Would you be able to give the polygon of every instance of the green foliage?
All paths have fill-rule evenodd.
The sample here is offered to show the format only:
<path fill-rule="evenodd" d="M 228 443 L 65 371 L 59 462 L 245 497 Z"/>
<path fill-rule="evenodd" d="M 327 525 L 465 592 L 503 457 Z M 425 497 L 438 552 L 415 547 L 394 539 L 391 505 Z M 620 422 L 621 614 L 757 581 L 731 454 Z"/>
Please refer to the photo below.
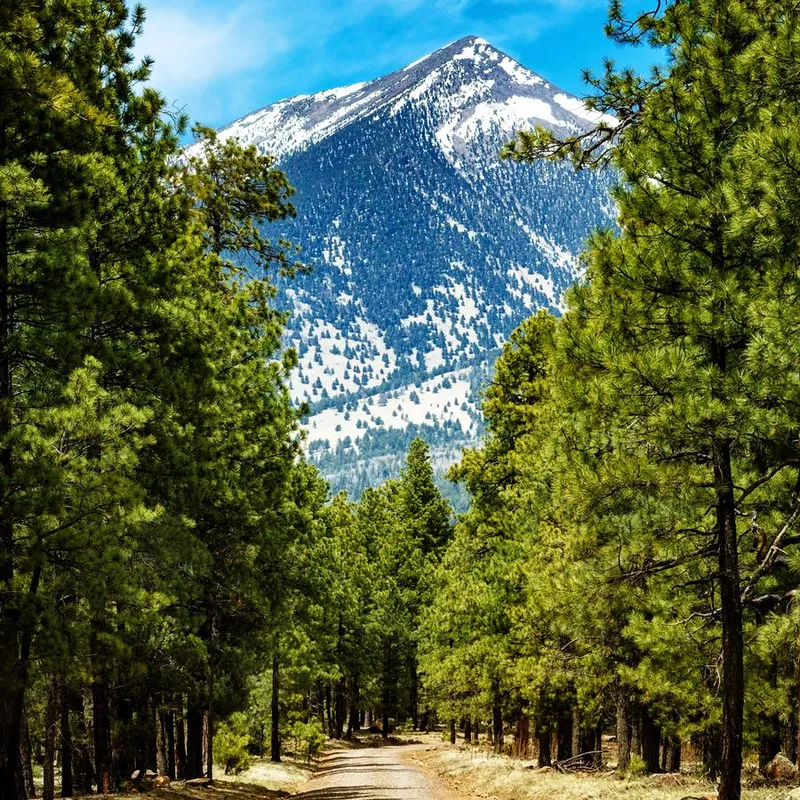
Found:
<path fill-rule="evenodd" d="M 248 720 L 244 713 L 236 712 L 218 726 L 214 736 L 214 743 L 215 755 L 217 762 L 224 766 L 225 774 L 237 774 L 246 770 L 252 764 L 252 758 L 248 752 L 249 740 Z"/>
<path fill-rule="evenodd" d="M 647 770 L 647 766 L 644 760 L 639 755 L 633 755 L 630 759 L 626 772 L 626 776 L 633 779 L 638 778 L 645 774 Z"/>
<path fill-rule="evenodd" d="M 296 722 L 292 725 L 289 735 L 294 740 L 296 754 L 308 762 L 318 753 L 323 745 L 327 741 L 327 737 L 320 724 L 317 720 L 312 720 L 306 723 L 300 722 Z"/>

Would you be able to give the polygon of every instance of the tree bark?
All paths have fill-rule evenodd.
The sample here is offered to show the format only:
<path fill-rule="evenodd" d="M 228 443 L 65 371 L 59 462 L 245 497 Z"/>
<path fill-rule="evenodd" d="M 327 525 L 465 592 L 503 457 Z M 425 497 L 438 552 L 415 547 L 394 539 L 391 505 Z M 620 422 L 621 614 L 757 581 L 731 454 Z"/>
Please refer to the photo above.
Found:
<path fill-rule="evenodd" d="M 416 657 L 412 657 L 410 668 L 410 700 L 412 723 L 414 732 L 418 729 L 418 675 L 417 670 Z"/>
<path fill-rule="evenodd" d="M 642 757 L 645 763 L 647 772 L 651 774 L 660 772 L 661 768 L 660 757 L 661 735 L 660 729 L 656 724 L 647 708 L 643 708 L 641 716 L 642 720 Z"/>
<path fill-rule="evenodd" d="M 0 635 L 5 655 L 0 661 L 0 774 L 0 800 L 24 800 L 25 791 L 20 758 L 21 714 L 17 713 L 20 686 L 19 631 L 11 599 L 17 595 L 14 585 L 14 534 L 13 517 L 10 508 L 1 508 L 0 515 Z M 12 327 L 9 270 L 10 237 L 7 201 L 0 201 L 0 492 L 3 497 L 10 497 L 13 466 L 11 448 L 8 438 L 13 423 L 13 396 L 10 341 Z M 0 132 L 0 146 L 5 151 L 6 135 L 4 127 Z"/>
<path fill-rule="evenodd" d="M 630 736 L 630 747 L 631 753 L 640 756 L 642 755 L 642 731 L 641 706 L 637 701 L 630 704 L 629 714 Z"/>
<path fill-rule="evenodd" d="M 714 441 L 712 450 L 714 477 L 717 498 L 716 502 L 720 599 L 720 610 L 722 625 L 722 680 L 721 693 L 723 706 L 720 769 L 719 800 L 741 800 L 744 687 L 742 617 L 735 500 L 729 440 Z M 724 370 L 724 354 L 719 360 Z"/>
<path fill-rule="evenodd" d="M 346 684 L 346 680 L 343 676 L 337 682 L 334 693 L 334 717 L 335 737 L 338 741 L 343 738 L 346 718 L 346 703 L 347 699 Z"/>
<path fill-rule="evenodd" d="M 630 764 L 631 746 L 629 735 L 629 703 L 627 694 L 621 688 L 617 690 L 616 705 L 616 735 L 618 751 L 617 769 L 621 771 L 627 770 Z"/>
<path fill-rule="evenodd" d="M 61 798 L 72 797 L 74 793 L 73 778 L 73 746 L 70 713 L 70 689 L 63 680 L 60 687 L 60 730 L 61 752 Z"/>
<path fill-rule="evenodd" d="M 357 672 L 352 678 L 350 696 L 350 706 L 348 724 L 347 738 L 351 737 L 353 733 L 360 730 L 360 722 L 361 716 L 360 707 L 360 677 Z"/>
<path fill-rule="evenodd" d="M 777 717 L 773 716 L 764 721 L 770 726 L 769 731 L 762 733 L 759 739 L 759 767 L 762 768 L 768 764 L 781 749 L 780 721 Z"/>
<path fill-rule="evenodd" d="M 552 731 L 548 730 L 538 735 L 538 767 L 551 766 L 552 762 L 551 751 L 552 735 Z"/>
<path fill-rule="evenodd" d="M 168 752 L 166 722 L 166 715 L 161 703 L 155 707 L 156 750 L 156 762 L 158 775 L 167 775 L 169 771 L 168 764 Z"/>
<path fill-rule="evenodd" d="M 27 798 L 32 798 L 35 796 L 35 790 L 33 776 L 31 747 L 29 726 L 27 715 L 27 709 L 23 708 L 22 725 L 20 743 L 20 759 L 22 770 L 24 790 Z"/>
<path fill-rule="evenodd" d="M 276 646 L 272 661 L 272 684 L 271 707 L 271 744 L 270 755 L 271 761 L 276 763 L 281 761 L 280 744 L 279 711 L 280 713 L 279 698 L 280 681 L 279 678 L 279 656 Z"/>
<path fill-rule="evenodd" d="M 382 739 L 388 739 L 389 732 L 390 720 L 388 708 L 384 706 L 382 717 Z"/>
<path fill-rule="evenodd" d="M 78 752 L 78 784 L 83 794 L 91 794 L 92 790 L 92 781 L 94 773 L 94 768 L 90 757 L 87 748 L 80 748 Z M 87 724 L 84 703 L 84 698 L 80 695 L 76 695 L 76 709 L 78 713 L 78 740 L 82 742 L 88 741 L 90 738 L 89 728 Z"/>
<path fill-rule="evenodd" d="M 464 726 L 464 737 L 466 742 L 470 744 L 472 737 L 472 729 L 471 718 L 468 714 L 465 719 Z"/>
<path fill-rule="evenodd" d="M 214 693 L 215 689 L 213 665 L 209 664 L 208 670 L 207 691 L 208 695 L 207 702 L 207 711 L 205 733 L 206 737 L 205 746 L 207 765 L 207 778 L 213 783 L 213 746 L 215 721 L 214 714 Z"/>
<path fill-rule="evenodd" d="M 602 738 L 603 732 L 603 727 L 602 723 L 598 723 L 594 731 L 594 748 L 595 754 L 593 760 L 593 764 L 597 769 L 601 769 L 603 766 L 603 742 Z"/>
<path fill-rule="evenodd" d="M 199 699 L 190 697 L 186 717 L 186 772 L 185 777 L 189 779 L 203 777 L 203 728 L 204 714 Z"/>
<path fill-rule="evenodd" d="M 60 709 L 60 689 L 56 680 L 52 680 L 45 700 L 46 704 L 45 713 L 43 780 L 43 800 L 54 800 L 55 792 L 55 766 L 57 725 Z"/>
<path fill-rule="evenodd" d="M 520 714 L 517 719 L 514 745 L 515 755 L 519 758 L 525 759 L 528 755 L 530 736 L 530 722 L 528 717 L 524 714 Z"/>
<path fill-rule="evenodd" d="M 186 778 L 187 772 L 187 758 L 184 724 L 183 695 L 177 695 L 177 707 L 175 717 L 175 775 L 177 780 L 182 780 Z"/>
<path fill-rule="evenodd" d="M 0 749 L 0 800 L 27 800 L 27 790 L 21 754 L 23 745 L 24 707 L 30 661 L 30 653 L 33 637 L 33 625 L 28 621 L 19 637 L 16 625 L 12 624 L 13 635 L 10 637 L 14 655 L 19 657 L 11 666 L 11 683 L 7 691 L 0 693 L 0 710 L 4 715 L 0 722 L 0 742 L 5 747 Z M 29 600 L 33 601 L 37 593 L 41 574 L 41 566 L 36 566 L 33 571 L 27 595 Z M 2 727 L 7 718 L 9 724 L 7 728 Z M 19 652 L 15 649 L 19 641 Z"/>
<path fill-rule="evenodd" d="M 335 739 L 335 731 L 332 706 L 333 706 L 332 692 L 329 680 L 325 685 L 325 713 L 327 734 L 330 739 Z"/>
<path fill-rule="evenodd" d="M 672 735 L 665 741 L 665 762 L 664 767 L 666 772 L 671 773 L 675 773 L 680 772 L 681 766 L 681 755 L 682 745 L 680 737 Z"/>
<path fill-rule="evenodd" d="M 98 794 L 108 794 L 111 790 L 112 777 L 111 732 L 108 688 L 101 669 L 95 676 L 92 682 L 92 700 L 94 757 L 95 761 L 95 780 Z"/>
<path fill-rule="evenodd" d="M 577 706 L 572 709 L 572 740 L 571 751 L 573 756 L 577 756 L 583 752 L 581 746 L 581 715 L 580 710 Z"/>
<path fill-rule="evenodd" d="M 571 709 L 565 709 L 560 713 L 557 725 L 558 742 L 557 759 L 560 762 L 572 757 L 573 753 L 572 747 L 573 719 Z"/>
<path fill-rule="evenodd" d="M 499 704 L 494 704 L 492 711 L 493 745 L 494 751 L 498 753 L 502 753 L 504 741 L 503 740 L 503 724 L 502 709 Z"/>
<path fill-rule="evenodd" d="M 456 726 L 456 720 L 451 718 L 450 723 L 450 744 L 456 744 L 457 739 Z"/>
<path fill-rule="evenodd" d="M 169 711 L 163 713 L 162 719 L 163 733 L 165 739 L 166 751 L 166 773 L 172 782 L 176 779 L 176 758 L 175 735 L 175 718 L 174 712 L 171 708 Z"/>

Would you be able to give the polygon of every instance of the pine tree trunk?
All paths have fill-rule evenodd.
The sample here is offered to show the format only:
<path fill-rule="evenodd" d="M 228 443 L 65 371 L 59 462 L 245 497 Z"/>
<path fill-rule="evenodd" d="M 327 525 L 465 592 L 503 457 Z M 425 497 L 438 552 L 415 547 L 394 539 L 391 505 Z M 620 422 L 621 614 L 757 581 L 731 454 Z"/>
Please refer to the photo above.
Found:
<path fill-rule="evenodd" d="M 208 762 L 207 760 L 208 726 L 208 717 L 206 711 L 203 711 L 202 726 L 202 752 L 203 776 L 207 777 L 206 767 Z"/>
<path fill-rule="evenodd" d="M 494 704 L 492 711 L 493 745 L 494 751 L 498 753 L 502 753 L 503 747 L 503 724 L 502 709 L 499 704 Z"/>
<path fill-rule="evenodd" d="M 651 774 L 660 772 L 661 767 L 660 758 L 661 732 L 659 728 L 656 724 L 647 708 L 643 708 L 641 716 L 642 720 L 642 757 L 645 763 L 647 773 Z"/>
<path fill-rule="evenodd" d="M 666 755 L 664 768 L 667 773 L 675 773 L 680 772 L 681 766 L 681 753 L 682 745 L 680 737 L 673 735 L 665 741 L 665 749 Z"/>
<path fill-rule="evenodd" d="M 360 677 L 357 672 L 352 679 L 350 697 L 350 706 L 348 724 L 347 738 L 351 737 L 353 733 L 360 730 L 361 713 L 359 708 L 360 704 Z"/>
<path fill-rule="evenodd" d="M 593 760 L 594 765 L 598 770 L 603 768 L 603 742 L 602 738 L 603 732 L 603 724 L 599 722 L 594 731 L 594 748 L 595 754 Z"/>
<path fill-rule="evenodd" d="M 162 723 L 164 733 L 166 749 L 166 763 L 167 775 L 171 781 L 176 780 L 176 757 L 175 734 L 175 718 L 174 711 L 171 709 L 163 714 Z"/>
<path fill-rule="evenodd" d="M 572 757 L 573 753 L 572 747 L 573 719 L 571 709 L 564 709 L 559 716 L 557 727 L 558 740 L 557 761 L 561 762 Z"/>
<path fill-rule="evenodd" d="M 18 704 L 20 687 L 19 631 L 7 598 L 15 597 L 14 576 L 14 536 L 13 519 L 10 509 L 3 508 L 0 514 L 0 639 L 3 643 L 4 656 L 0 661 L 0 800 L 24 800 L 24 784 L 20 760 L 20 738 L 21 708 Z M 12 327 L 9 270 L 10 238 L 7 201 L 0 201 L 0 493 L 5 497 L 10 497 L 13 466 L 11 448 L 8 439 L 13 420 L 13 400 L 10 337 Z M 6 151 L 6 133 L 4 127 L 0 132 L 0 151 Z"/>
<path fill-rule="evenodd" d="M 592 754 L 595 749 L 595 729 L 579 729 L 577 740 L 577 748 L 574 752 L 574 755 L 582 755 L 581 763 L 587 766 L 591 765 L 596 757 Z"/>
<path fill-rule="evenodd" d="M 552 736 L 552 732 L 549 730 L 538 735 L 538 765 L 540 768 L 546 766 L 551 766 L 552 762 L 551 750 Z"/>
<path fill-rule="evenodd" d="M 577 706 L 572 709 L 572 741 L 571 748 L 572 756 L 578 756 L 583 752 L 581 746 L 581 716 L 579 708 Z"/>
<path fill-rule="evenodd" d="M 54 800 L 55 794 L 55 775 L 56 741 L 58 730 L 58 720 L 60 709 L 60 691 L 57 680 L 53 679 L 50 684 L 49 689 L 45 697 L 44 742 L 43 789 L 42 800 Z"/>
<path fill-rule="evenodd" d="M 457 739 L 456 724 L 456 720 L 451 718 L 450 723 L 450 744 L 456 744 Z"/>
<path fill-rule="evenodd" d="M 642 757 L 642 740 L 641 707 L 638 702 L 633 702 L 630 707 L 629 714 L 629 721 L 631 733 L 630 740 L 630 745 L 631 753 Z"/>
<path fill-rule="evenodd" d="M 60 730 L 61 752 L 61 798 L 72 797 L 74 793 L 73 778 L 73 745 L 70 712 L 71 705 L 70 700 L 70 691 L 65 681 L 62 681 L 59 694 L 60 708 Z"/>
<path fill-rule="evenodd" d="M 621 771 L 626 771 L 630 765 L 631 745 L 629 734 L 629 702 L 627 694 L 621 688 L 617 690 L 616 707 L 616 735 L 618 751 L 617 769 Z"/>
<path fill-rule="evenodd" d="M 272 681 L 271 712 L 271 746 L 270 755 L 271 761 L 276 763 L 281 761 L 281 755 L 279 719 L 279 691 L 280 687 L 279 674 L 279 657 L 276 646 L 272 661 Z"/>
<path fill-rule="evenodd" d="M 206 735 L 205 745 L 207 769 L 207 776 L 209 781 L 213 782 L 213 762 L 214 756 L 213 751 L 214 729 L 215 724 L 214 711 L 214 691 L 215 691 L 213 666 L 209 664 L 208 671 L 207 690 L 208 696 L 205 735 Z"/>
<path fill-rule="evenodd" d="M 166 722 L 166 714 L 160 703 L 155 709 L 156 749 L 156 770 L 158 775 L 168 775 L 168 754 Z"/>
<path fill-rule="evenodd" d="M 186 719 L 186 779 L 203 777 L 203 727 L 204 715 L 202 706 L 198 698 L 189 697 Z"/>
<path fill-rule="evenodd" d="M 721 693 L 723 706 L 720 769 L 719 800 L 740 800 L 743 733 L 744 687 L 742 615 L 735 502 L 731 464 L 730 443 L 726 440 L 714 442 L 712 451 L 716 492 L 720 610 L 722 625 L 722 680 Z M 724 352 L 716 361 L 724 371 Z"/>
<path fill-rule="evenodd" d="M 418 679 L 416 658 L 412 658 L 410 669 L 410 699 L 412 723 L 414 732 L 418 729 Z"/>
<path fill-rule="evenodd" d="M 329 681 L 325 685 L 325 706 L 326 728 L 328 737 L 331 739 L 335 739 L 335 732 L 332 706 L 333 704 L 331 686 Z"/>
<path fill-rule="evenodd" d="M 334 716 L 335 738 L 340 741 L 343 737 L 346 718 L 346 681 L 344 676 L 337 681 L 334 693 Z"/>
<path fill-rule="evenodd" d="M 796 736 L 796 763 L 800 769 L 800 654 L 796 658 L 795 687 L 795 694 L 796 710 L 795 725 L 797 733 Z M 796 650 L 800 650 L 800 642 L 796 642 Z"/>
<path fill-rule="evenodd" d="M 472 729 L 471 718 L 468 714 L 465 719 L 464 726 L 464 734 L 465 742 L 470 743 L 472 738 Z"/>
<path fill-rule="evenodd" d="M 477 745 L 479 740 L 479 731 L 480 723 L 477 717 L 474 722 L 473 733 L 473 740 L 472 738 L 473 744 Z"/>
<path fill-rule="evenodd" d="M 77 761 L 78 771 L 78 785 L 83 794 L 90 794 L 92 791 L 92 781 L 94 773 L 94 769 L 93 764 L 86 747 L 77 750 L 78 757 Z M 83 742 L 89 741 L 90 737 L 89 728 L 87 724 L 84 703 L 84 699 L 81 695 L 76 695 L 76 709 L 78 713 L 78 741 Z"/>
<path fill-rule="evenodd" d="M 388 707 L 384 706 L 382 717 L 382 739 L 388 739 L 389 731 L 390 720 Z"/>
<path fill-rule="evenodd" d="M 518 758 L 525 759 L 528 755 L 530 736 L 530 724 L 529 719 L 525 714 L 520 714 L 517 720 L 514 746 L 515 754 Z"/>
<path fill-rule="evenodd" d="M 32 758 L 29 728 L 27 714 L 27 709 L 23 708 L 23 715 L 20 745 L 20 760 L 22 769 L 24 790 L 27 797 L 32 799 L 35 795 L 35 790 L 33 777 Z"/>
<path fill-rule="evenodd" d="M 177 708 L 175 718 L 175 771 L 177 780 L 184 780 L 187 776 L 187 761 L 186 744 L 184 722 L 184 716 L 183 695 L 177 695 Z"/>
<path fill-rule="evenodd" d="M 27 731 L 24 727 L 24 707 L 30 661 L 30 653 L 33 637 L 33 626 L 29 623 L 23 628 L 21 636 L 17 639 L 16 628 L 11 638 L 13 646 L 19 640 L 19 660 L 11 666 L 12 682 L 8 690 L 0 692 L 0 709 L 4 714 L 8 713 L 8 729 L 1 729 L 6 718 L 0 719 L 0 737 L 5 736 L 0 742 L 5 746 L 5 751 L 0 751 L 0 800 L 27 800 L 28 796 L 22 758 L 23 738 Z M 28 591 L 28 600 L 33 601 L 37 593 L 41 574 L 41 567 L 37 566 L 33 571 Z M 15 660 L 11 659 L 0 659 L 0 663 Z"/>
<path fill-rule="evenodd" d="M 95 779 L 98 794 L 107 794 L 111 791 L 112 769 L 111 746 L 111 732 L 108 688 L 102 670 L 96 673 L 92 683 L 92 700 L 94 757 L 95 761 Z"/>
<path fill-rule="evenodd" d="M 716 781 L 719 772 L 720 758 L 720 736 L 718 728 L 713 728 L 701 735 L 702 754 L 702 758 L 705 774 L 712 783 Z"/>
<path fill-rule="evenodd" d="M 121 724 L 128 734 L 124 736 L 116 737 L 112 740 L 115 769 L 116 775 L 124 780 L 128 780 L 136 767 L 138 740 L 131 733 L 134 728 L 133 724 L 134 716 L 134 704 L 126 692 L 118 692 L 116 698 L 116 721 Z M 124 680 L 120 675 L 120 682 L 124 684 Z"/>
<path fill-rule="evenodd" d="M 780 720 L 775 716 L 771 716 L 763 722 L 769 726 L 769 730 L 762 733 L 759 739 L 759 767 L 762 768 L 768 764 L 781 749 Z"/>

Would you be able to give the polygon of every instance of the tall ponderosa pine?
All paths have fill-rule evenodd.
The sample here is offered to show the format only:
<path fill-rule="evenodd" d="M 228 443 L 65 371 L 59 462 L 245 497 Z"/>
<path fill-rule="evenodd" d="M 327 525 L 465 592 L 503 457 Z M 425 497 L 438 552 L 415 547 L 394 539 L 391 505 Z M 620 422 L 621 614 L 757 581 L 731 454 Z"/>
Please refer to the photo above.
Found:
<path fill-rule="evenodd" d="M 23 722 L 22 709 L 37 618 L 37 595 L 50 596 L 43 585 L 55 563 L 63 563 L 63 535 L 108 512 L 110 494 L 104 499 L 77 486 L 72 468 L 79 462 L 81 474 L 92 466 L 64 451 L 72 446 L 91 448 L 98 476 L 108 474 L 109 462 L 98 450 L 104 427 L 101 408 L 89 403 L 91 380 L 105 382 L 103 353 L 97 354 L 91 342 L 115 292 L 109 274 L 100 274 L 95 259 L 106 197 L 127 195 L 132 186 L 116 154 L 136 151 L 139 139 L 175 143 L 158 119 L 163 103 L 152 91 L 134 98 L 130 86 L 146 77 L 148 67 L 131 68 L 130 45 L 143 16 L 138 10 L 128 25 L 128 10 L 123 2 L 21 3 L 5 6 L 0 14 L 0 69 L 4 103 L 0 116 L 0 477 L 2 505 L 0 540 L 0 633 L 6 654 L 0 676 L 0 791 L 14 797 L 22 794 L 19 748 Z M 55 450 L 41 446 L 41 439 L 70 410 L 95 416 L 95 435 L 80 445 L 64 431 Z M 89 370 L 79 380 L 87 392 L 87 402 L 75 405 L 68 388 L 85 362 Z M 136 178 L 147 187 L 164 174 L 162 149 L 160 173 L 154 178 L 144 167 Z M 121 495 L 113 513 L 125 514 L 126 494 Z M 138 507 L 140 497 L 128 495 L 130 511 Z M 50 420 L 43 418 L 42 409 L 54 408 Z M 117 474 L 129 473 L 132 461 Z M 120 455 L 110 439 L 108 449 Z"/>
<path fill-rule="evenodd" d="M 775 556 L 757 566 L 749 559 L 742 573 L 743 544 L 739 519 L 753 519 L 771 484 L 784 484 L 786 472 L 797 471 L 796 385 L 779 378 L 773 368 L 791 357 L 794 347 L 774 320 L 796 320 L 791 288 L 796 280 L 797 217 L 793 215 L 799 195 L 789 177 L 800 152 L 800 142 L 791 120 L 800 108 L 800 94 L 793 76 L 800 53 L 797 10 L 791 4 L 722 0 L 669 3 L 629 24 L 622 18 L 621 3 L 613 3 L 610 32 L 618 41 L 645 41 L 662 50 L 667 65 L 647 80 L 609 68 L 596 85 L 595 108 L 618 116 L 619 126 L 605 125 L 592 135 L 559 142 L 545 132 L 523 135 L 507 151 L 521 160 L 570 156 L 580 164 L 598 159 L 612 163 L 622 177 L 616 193 L 620 230 L 595 234 L 588 249 L 588 283 L 573 293 L 564 333 L 571 362 L 580 366 L 588 403 L 611 419 L 617 434 L 595 443 L 617 461 L 626 454 L 650 464 L 686 465 L 685 476 L 696 487 L 694 519 L 661 525 L 661 535 L 693 539 L 697 558 L 703 560 L 711 536 L 716 546 L 716 563 L 707 565 L 704 580 L 719 591 L 710 613 L 721 622 L 722 678 L 721 682 L 722 726 L 719 797 L 734 800 L 740 796 L 744 694 L 743 603 L 755 581 L 769 572 Z M 766 536 L 778 548 L 785 526 L 772 514 Z M 784 504 L 791 522 L 798 498 Z"/>

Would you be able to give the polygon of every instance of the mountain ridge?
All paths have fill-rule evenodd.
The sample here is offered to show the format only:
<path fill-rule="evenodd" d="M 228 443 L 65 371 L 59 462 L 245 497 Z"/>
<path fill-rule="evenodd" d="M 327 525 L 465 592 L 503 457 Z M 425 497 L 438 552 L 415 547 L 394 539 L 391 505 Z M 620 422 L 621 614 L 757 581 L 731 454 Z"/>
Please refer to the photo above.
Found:
<path fill-rule="evenodd" d="M 490 375 L 492 359 L 520 321 L 542 307 L 559 314 L 564 290 L 581 275 L 579 256 L 588 233 L 596 226 L 614 224 L 608 192 L 613 178 L 603 173 L 575 173 L 568 164 L 523 165 L 499 161 L 499 149 L 518 130 L 543 125 L 561 135 L 579 132 L 601 118 L 581 102 L 477 36 L 464 37 L 402 68 L 372 81 L 282 100 L 245 116 L 219 131 L 222 139 L 232 136 L 273 155 L 296 189 L 297 219 L 268 228 L 267 234 L 283 236 L 300 245 L 313 273 L 280 284 L 280 298 L 292 313 L 286 340 L 299 351 L 300 365 L 291 384 L 295 397 L 313 406 L 306 424 L 309 454 L 332 480 L 333 488 L 348 488 L 356 494 L 363 486 L 389 476 L 400 463 L 409 432 L 424 434 L 439 450 L 441 469 L 464 447 L 476 443 L 481 432 L 480 389 Z M 390 454 L 397 447 L 394 467 Z"/>

